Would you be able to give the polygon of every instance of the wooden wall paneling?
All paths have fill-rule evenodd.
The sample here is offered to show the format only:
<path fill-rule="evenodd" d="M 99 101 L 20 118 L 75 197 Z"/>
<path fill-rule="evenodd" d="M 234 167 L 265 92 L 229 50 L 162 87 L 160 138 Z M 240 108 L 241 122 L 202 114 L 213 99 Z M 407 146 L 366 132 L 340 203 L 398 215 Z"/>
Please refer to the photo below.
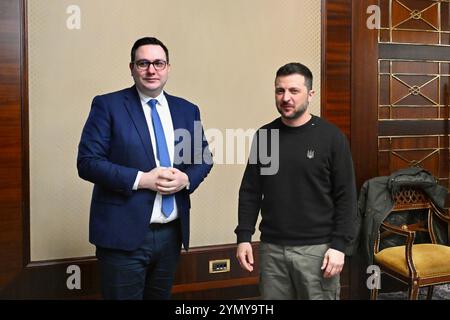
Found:
<path fill-rule="evenodd" d="M 351 54 L 352 42 L 352 0 L 322 0 L 322 46 L 321 81 L 321 116 L 339 127 L 345 133 L 353 149 L 354 139 L 351 129 L 351 121 L 352 109 L 351 92 L 352 88 L 351 77 L 352 58 Z M 357 267 L 353 265 L 353 257 L 346 259 L 345 267 L 341 275 L 341 299 L 352 299 L 357 298 L 357 292 L 353 288 L 356 283 L 354 275 Z"/>
<path fill-rule="evenodd" d="M 255 256 L 255 270 L 251 273 L 246 272 L 241 269 L 235 257 L 236 245 L 209 246 L 193 248 L 188 252 L 183 251 L 177 271 L 172 293 L 174 299 L 254 299 L 259 296 L 258 285 L 258 255 Z M 0 298 L 13 299 L 100 299 L 100 282 L 96 257 L 84 257 L 49 261 L 33 262 L 23 269 L 19 276 L 1 289 Z M 81 271 L 81 289 L 68 289 L 66 284 L 69 276 L 67 272 L 68 266 L 77 265 Z M 230 259 L 230 272 L 213 274 L 209 274 L 209 260 Z M 258 249 L 258 243 L 254 243 L 253 248 L 256 253 Z"/>
<path fill-rule="evenodd" d="M 440 42 L 440 33 L 435 31 L 439 28 L 439 10 L 440 4 L 436 1 L 431 1 L 403 0 L 401 1 L 393 1 L 392 3 L 390 15 L 392 18 L 391 28 L 392 42 L 412 43 L 439 44 Z"/>
<path fill-rule="evenodd" d="M 424 147 L 414 143 L 405 148 L 399 147 L 385 148 L 379 153 L 379 158 L 390 163 L 380 165 L 381 173 L 385 175 L 404 167 L 411 165 L 419 165 L 430 171 L 444 186 L 448 186 L 449 176 L 448 162 L 449 106 L 449 98 L 448 87 L 449 83 L 450 49 L 446 36 L 448 31 L 448 3 L 443 2 L 404 0 L 400 7 L 397 2 L 392 2 L 392 6 L 387 6 L 385 15 L 393 21 L 386 23 L 392 37 L 379 43 L 379 58 L 384 67 L 380 67 L 380 81 L 381 85 L 380 94 L 380 117 L 378 123 L 380 139 L 388 138 L 392 141 L 407 140 L 411 137 L 418 141 L 427 137 L 436 138 L 433 146 Z"/>
<path fill-rule="evenodd" d="M 399 169 L 414 165 L 423 167 L 436 177 L 442 185 L 448 186 L 449 178 L 448 158 L 449 130 L 448 108 L 449 100 L 448 94 L 450 54 L 448 27 L 448 3 L 443 1 L 409 0 L 396 1 L 380 0 L 382 11 L 382 34 L 378 45 L 380 73 L 378 133 L 379 133 L 378 175 L 388 175 Z M 385 291 L 392 291 L 389 277 L 382 277 L 382 286 Z"/>
<path fill-rule="evenodd" d="M 378 94 L 377 71 L 378 48 L 377 46 L 378 30 L 367 28 L 368 17 L 367 8 L 372 5 L 378 5 L 378 0 L 353 0 L 352 5 L 352 36 L 351 59 L 351 134 L 352 138 L 351 145 L 356 177 L 356 182 L 358 190 L 365 181 L 377 175 L 378 167 L 377 156 L 378 152 L 377 141 L 378 130 L 377 126 L 378 108 L 377 98 Z M 352 297 L 359 299 L 368 299 L 368 291 L 365 285 L 367 277 L 364 260 L 358 255 L 354 255 L 351 260 Z"/>
<path fill-rule="evenodd" d="M 407 44 L 395 44 L 379 43 L 379 59 L 394 59 L 398 58 L 415 60 L 448 61 L 450 56 L 450 47 L 448 46 L 411 45 Z"/>
<path fill-rule="evenodd" d="M 363 0 L 359 1 L 353 1 L 352 54 L 352 80 L 351 84 L 352 90 L 351 126 L 352 140 L 352 151 L 354 162 L 358 189 L 363 182 L 377 175 L 377 170 L 378 166 L 377 159 L 377 142 L 378 130 L 377 126 L 378 112 L 378 103 L 377 98 L 378 94 L 377 71 L 378 48 L 377 44 L 378 30 L 367 28 L 367 20 L 369 16 L 366 12 L 369 5 L 378 5 L 378 0 Z"/>
<path fill-rule="evenodd" d="M 23 154 L 22 145 L 23 141 L 22 132 L 22 111 L 27 99 L 22 95 L 26 91 L 23 80 L 24 64 L 22 52 L 23 17 L 23 2 L 15 0 L 0 1 L 0 129 L 0 254 L 0 288 L 17 276 L 24 264 L 23 249 L 24 244 L 23 237 L 23 218 L 22 214 L 23 194 L 22 174 Z"/>
<path fill-rule="evenodd" d="M 183 254 L 176 273 L 175 284 L 172 291 L 174 298 L 178 299 L 182 298 L 187 299 L 216 299 L 257 298 L 259 295 L 258 287 L 259 279 L 259 261 L 258 254 L 259 242 L 252 243 L 255 261 L 253 273 L 246 272 L 241 268 L 236 258 L 236 245 L 225 245 L 211 246 L 200 248 L 194 248 Z M 215 274 L 209 273 L 209 261 L 228 259 L 230 260 L 230 272 L 216 273 Z M 224 296 L 220 297 L 223 291 Z"/>
<path fill-rule="evenodd" d="M 321 116 L 335 124 L 351 139 L 351 42 L 351 24 L 352 0 L 323 0 L 322 3 L 322 64 L 321 95 Z"/>
<path fill-rule="evenodd" d="M 20 275 L 3 287 L 0 293 L 0 298 L 5 299 L 100 299 L 100 289 L 97 262 L 95 257 L 79 257 L 75 258 L 47 261 L 31 262 L 21 271 Z M 67 273 L 68 267 L 73 265 L 80 267 L 80 280 L 81 288 L 69 290 L 67 286 L 67 281 L 70 274 Z"/>
<path fill-rule="evenodd" d="M 379 121 L 379 130 L 380 136 L 393 136 L 416 135 L 429 135 L 444 134 L 446 129 L 449 124 L 449 120 L 393 120 L 389 121 Z"/>

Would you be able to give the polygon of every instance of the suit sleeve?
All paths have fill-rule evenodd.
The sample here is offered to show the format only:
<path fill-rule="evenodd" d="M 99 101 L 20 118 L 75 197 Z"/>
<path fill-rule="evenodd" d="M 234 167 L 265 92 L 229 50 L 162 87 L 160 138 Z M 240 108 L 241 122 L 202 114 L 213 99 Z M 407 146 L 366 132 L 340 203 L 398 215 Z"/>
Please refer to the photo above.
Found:
<path fill-rule="evenodd" d="M 194 124 L 194 132 L 197 130 L 201 132 L 202 141 L 193 141 L 191 149 L 192 150 L 191 155 L 191 162 L 184 171 L 187 175 L 190 183 L 188 192 L 192 194 L 195 190 L 205 178 L 208 174 L 212 168 L 213 164 L 213 160 L 212 155 L 209 149 L 208 143 L 204 134 L 203 128 L 201 124 L 200 112 L 197 106 L 193 106 L 195 107 Z M 195 135 L 194 135 L 194 139 L 198 139 Z"/>
<path fill-rule="evenodd" d="M 101 96 L 96 96 L 93 101 L 89 116 L 83 129 L 78 149 L 77 166 L 79 176 L 83 179 L 99 185 L 105 188 L 128 195 L 132 195 L 132 188 L 138 172 L 138 170 L 113 163 L 109 160 L 111 135 L 113 134 L 112 129 L 112 119 L 106 103 Z"/>

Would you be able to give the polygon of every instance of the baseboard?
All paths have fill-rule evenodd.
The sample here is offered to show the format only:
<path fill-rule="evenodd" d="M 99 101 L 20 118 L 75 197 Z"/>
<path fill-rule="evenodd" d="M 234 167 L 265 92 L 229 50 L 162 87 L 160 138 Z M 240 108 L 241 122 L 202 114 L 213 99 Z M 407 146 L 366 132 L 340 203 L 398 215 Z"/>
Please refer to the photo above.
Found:
<path fill-rule="evenodd" d="M 236 251 L 236 244 L 221 245 L 191 248 L 188 252 L 182 252 L 175 279 L 173 294 L 173 299 L 250 299 L 258 296 L 257 284 L 258 280 L 257 276 L 258 272 L 256 260 L 255 270 L 251 274 L 242 270 L 235 257 Z M 100 281 L 96 257 L 78 257 L 78 258 L 33 262 L 29 263 L 16 278 L 5 287 L 0 290 L 0 298 L 5 299 L 100 299 Z M 209 273 L 209 261 L 225 259 L 230 261 L 230 267 L 228 272 L 216 273 Z M 69 289 L 67 284 L 68 280 L 72 283 L 70 277 L 74 275 L 75 268 L 80 274 L 80 288 Z M 258 243 L 254 243 L 254 250 L 258 249 Z"/>
<path fill-rule="evenodd" d="M 176 275 L 172 293 L 173 299 L 257 299 L 259 295 L 258 286 L 259 263 L 258 254 L 254 255 L 255 259 L 254 270 L 251 274 L 241 269 L 236 258 L 236 244 L 231 244 L 192 248 L 187 252 L 182 252 Z M 5 287 L 0 289 L 0 299 L 100 299 L 100 280 L 96 257 L 82 257 L 78 258 L 33 262 L 27 265 L 15 279 Z M 341 276 L 341 299 L 351 299 L 349 262 L 347 261 Z M 209 262 L 215 260 L 229 260 L 229 272 L 210 273 Z M 67 283 L 73 273 L 69 267 L 78 267 L 80 274 L 80 288 L 69 289 Z M 259 242 L 252 244 L 254 252 L 258 252 Z"/>

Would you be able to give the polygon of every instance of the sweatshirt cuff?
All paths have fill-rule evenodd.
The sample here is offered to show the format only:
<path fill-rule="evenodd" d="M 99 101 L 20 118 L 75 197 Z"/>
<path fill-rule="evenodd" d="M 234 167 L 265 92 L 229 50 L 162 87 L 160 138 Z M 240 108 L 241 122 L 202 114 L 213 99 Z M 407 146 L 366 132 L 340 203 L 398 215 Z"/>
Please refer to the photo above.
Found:
<path fill-rule="evenodd" d="M 345 251 L 347 245 L 345 240 L 339 237 L 340 238 L 333 238 L 330 245 L 330 248 L 337 250 L 341 252 L 345 253 L 346 249 Z"/>
<path fill-rule="evenodd" d="M 237 234 L 237 242 L 238 244 L 244 242 L 251 242 L 251 238 L 252 236 L 251 232 L 248 232 L 242 231 L 238 233 Z"/>

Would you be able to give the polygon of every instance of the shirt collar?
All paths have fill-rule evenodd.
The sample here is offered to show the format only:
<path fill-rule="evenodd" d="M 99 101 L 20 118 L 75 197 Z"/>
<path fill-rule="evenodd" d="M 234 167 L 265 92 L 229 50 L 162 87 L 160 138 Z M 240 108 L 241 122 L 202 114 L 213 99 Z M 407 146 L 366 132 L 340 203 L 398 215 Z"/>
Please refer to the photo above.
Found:
<path fill-rule="evenodd" d="M 161 106 L 165 100 L 164 91 L 160 91 L 162 92 L 156 97 L 155 98 L 148 96 L 143 93 L 136 87 L 137 90 L 140 97 L 141 101 L 143 104 L 147 104 L 149 100 L 154 99 L 156 99 Z"/>

